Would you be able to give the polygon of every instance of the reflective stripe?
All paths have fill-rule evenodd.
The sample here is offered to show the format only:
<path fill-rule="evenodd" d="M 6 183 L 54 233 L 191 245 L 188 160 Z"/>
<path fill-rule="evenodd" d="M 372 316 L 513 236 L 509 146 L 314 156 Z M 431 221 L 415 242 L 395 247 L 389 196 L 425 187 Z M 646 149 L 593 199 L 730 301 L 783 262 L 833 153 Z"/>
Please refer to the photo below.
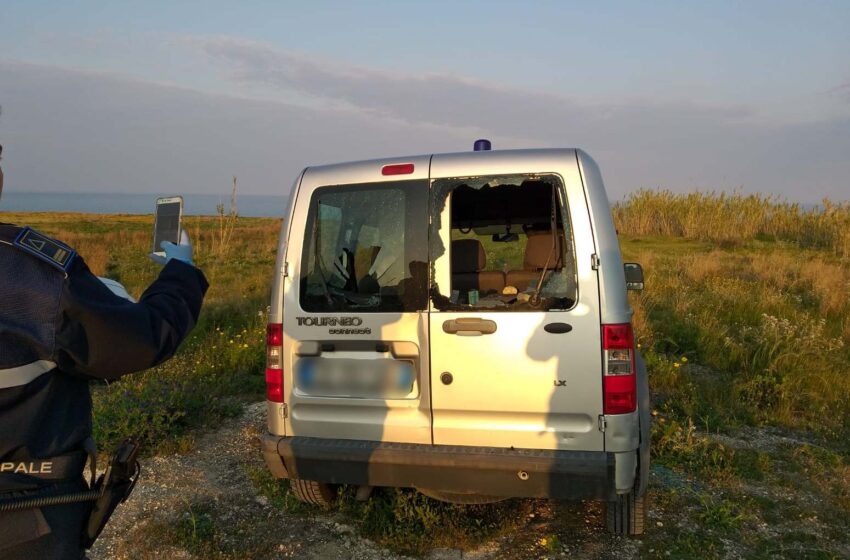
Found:
<path fill-rule="evenodd" d="M 81 450 L 49 458 L 37 459 L 20 459 L 12 460 L 6 459 L 0 462 L 0 489 L 7 490 L 14 487 L 14 480 L 20 481 L 20 475 L 26 475 L 48 480 L 78 480 L 84 471 L 88 456 L 85 451 Z"/>
<path fill-rule="evenodd" d="M 9 369 L 0 369 L 0 389 L 3 389 L 25 385 L 42 375 L 52 370 L 56 367 L 56 363 L 45 360 L 39 360 L 39 361 Z"/>

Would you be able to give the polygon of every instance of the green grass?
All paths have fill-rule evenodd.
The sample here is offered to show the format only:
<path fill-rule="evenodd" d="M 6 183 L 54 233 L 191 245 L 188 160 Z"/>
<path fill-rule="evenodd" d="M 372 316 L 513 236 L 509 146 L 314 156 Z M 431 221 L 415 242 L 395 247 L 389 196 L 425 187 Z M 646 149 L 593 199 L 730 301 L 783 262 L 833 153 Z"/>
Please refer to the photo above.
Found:
<path fill-rule="evenodd" d="M 257 492 L 268 499 L 270 504 L 283 511 L 292 514 L 306 514 L 312 511 L 310 507 L 297 499 L 290 490 L 288 481 L 282 481 L 273 477 L 269 471 L 264 467 L 252 468 L 248 470 L 248 475 Z"/>
<path fill-rule="evenodd" d="M 131 537 L 118 544 L 117 551 L 127 558 L 160 558 L 161 554 L 151 553 L 151 543 L 156 543 L 156 551 L 162 551 L 162 546 L 173 547 L 171 551 L 182 550 L 191 554 L 191 558 L 207 560 L 251 560 L 257 558 L 271 558 L 278 557 L 279 550 L 277 544 L 268 538 L 263 539 L 250 532 L 257 520 L 253 519 L 235 519 L 220 502 L 213 500 L 202 500 L 194 502 L 188 501 L 170 520 L 154 519 L 140 526 L 138 530 L 131 533 Z"/>
<path fill-rule="evenodd" d="M 449 504 L 430 499 L 411 489 L 375 489 L 370 499 L 364 503 L 355 500 L 356 488 L 344 486 L 339 489 L 337 509 L 347 521 L 357 526 L 362 535 L 397 552 L 405 554 L 423 554 L 433 548 L 472 547 L 510 532 L 515 529 L 529 508 L 514 501 L 490 505 L 465 506 Z M 309 515 L 318 511 L 298 501 L 290 491 L 288 481 L 275 480 L 265 469 L 250 469 L 248 474 L 256 490 L 277 508 L 294 515 Z"/>
<path fill-rule="evenodd" d="M 160 547 L 164 545 L 184 550 L 190 553 L 193 558 L 201 558 L 207 560 L 219 560 L 251 557 L 225 541 L 227 526 L 222 524 L 217 515 L 217 505 L 211 501 L 191 502 L 187 501 L 182 509 L 176 513 L 175 517 L 167 521 L 159 519 L 144 524 L 139 531 L 132 533 L 132 537 L 120 543 L 119 548 L 129 557 L 151 557 L 147 552 L 150 547 L 149 542 L 155 542 Z"/>
<path fill-rule="evenodd" d="M 354 498 L 355 489 L 344 487 L 340 493 L 340 509 L 347 517 L 358 525 L 365 536 L 398 552 L 406 554 L 423 554 L 433 548 L 455 548 L 470 549 L 482 543 L 510 532 L 515 529 L 523 517 L 517 514 L 529 506 L 510 501 L 486 505 L 456 505 L 433 500 L 411 489 L 376 489 L 367 502 L 357 502 Z"/>

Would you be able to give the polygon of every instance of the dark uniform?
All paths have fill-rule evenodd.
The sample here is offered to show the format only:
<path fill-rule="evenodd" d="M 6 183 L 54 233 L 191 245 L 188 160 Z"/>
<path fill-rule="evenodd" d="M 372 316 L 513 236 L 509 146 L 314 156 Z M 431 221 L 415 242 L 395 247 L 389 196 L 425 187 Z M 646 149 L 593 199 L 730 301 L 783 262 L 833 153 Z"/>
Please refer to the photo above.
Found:
<path fill-rule="evenodd" d="M 136 304 L 113 294 L 68 247 L 33 232 L 21 240 L 22 228 L 0 223 L 0 499 L 21 496 L 58 494 L 86 489 L 83 472 L 86 454 L 83 449 L 92 433 L 90 379 L 116 379 L 125 374 L 153 367 L 171 357 L 197 320 L 208 284 L 201 270 L 176 259 L 169 262 Z M 80 536 L 91 504 L 85 503 L 0 514 L 0 559 L 81 558 Z"/>

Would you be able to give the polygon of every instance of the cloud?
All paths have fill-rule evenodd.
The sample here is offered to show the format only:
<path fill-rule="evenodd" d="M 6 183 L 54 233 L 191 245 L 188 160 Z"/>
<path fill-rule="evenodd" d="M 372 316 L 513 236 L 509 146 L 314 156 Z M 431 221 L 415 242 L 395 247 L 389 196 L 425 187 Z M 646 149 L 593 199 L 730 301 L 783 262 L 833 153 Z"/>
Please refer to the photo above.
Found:
<path fill-rule="evenodd" d="M 548 92 L 525 91 L 514 84 L 490 84 L 449 75 L 396 75 L 382 70 L 349 66 L 225 38 L 191 38 L 191 42 L 246 88 L 244 97 L 221 95 L 110 74 L 0 60 L 0 143 L 4 144 L 4 168 L 8 190 L 64 190 L 116 192 L 227 192 L 230 175 L 238 175 L 244 193 L 286 193 L 297 172 L 306 165 L 398 155 L 469 150 L 475 137 L 491 137 L 496 148 L 555 146 L 578 146 L 587 149 L 601 165 L 611 199 L 636 188 L 659 186 L 676 190 L 745 188 L 814 203 L 824 196 L 847 200 L 850 171 L 850 119 L 775 125 L 753 118 L 753 108 L 635 100 L 592 102 Z M 581 77 L 576 75 L 576 91 L 581 91 Z"/>
<path fill-rule="evenodd" d="M 424 125 L 418 126 L 376 119 L 341 109 L 311 109 L 281 101 L 261 101 L 217 95 L 114 75 L 66 68 L 0 61 L 0 104 L 4 109 L 0 122 L 0 141 L 3 145 L 7 190 L 58 190 L 118 192 L 226 192 L 231 175 L 238 175 L 244 193 L 286 193 L 298 172 L 307 165 L 386 156 L 400 152 L 425 153 L 449 144 L 460 148 L 470 133 Z"/>
<path fill-rule="evenodd" d="M 496 147 L 583 146 L 600 161 L 612 198 L 641 186 L 660 186 L 676 190 L 740 188 L 769 192 L 807 201 L 827 196 L 846 200 L 850 162 L 843 154 L 850 153 L 850 117 L 808 122 L 774 121 L 759 112 L 758 107 L 700 103 L 695 101 L 630 99 L 593 101 L 581 97 L 584 76 L 575 75 L 575 96 L 524 89 L 520 84 L 494 84 L 446 74 L 406 74 L 334 62 L 231 37 L 192 36 L 184 39 L 248 89 L 258 87 L 284 94 L 295 93 L 325 101 L 328 106 L 341 105 L 358 109 L 365 114 L 442 127 L 479 129 L 494 138 Z M 569 72 L 569 60 L 551 71 Z"/>
<path fill-rule="evenodd" d="M 850 81 L 837 85 L 826 92 L 831 95 L 836 96 L 840 98 L 845 101 L 850 102 Z"/>
<path fill-rule="evenodd" d="M 481 128 L 495 133 L 551 142 L 563 137 L 565 126 L 585 137 L 596 137 L 604 124 L 626 120 L 631 127 L 656 127 L 671 123 L 686 126 L 710 123 L 721 125 L 749 118 L 755 113 L 746 106 L 719 107 L 703 106 L 688 102 L 662 103 L 648 101 L 592 102 L 548 92 L 531 91 L 512 84 L 494 84 L 447 74 L 401 74 L 368 67 L 344 65 L 294 52 L 275 49 L 261 43 L 228 37 L 205 37 L 191 36 L 183 40 L 226 69 L 230 78 L 245 85 L 260 86 L 286 92 L 295 92 L 354 107 L 374 115 L 444 126 L 467 126 Z M 581 76 L 576 76 L 576 91 L 582 91 Z M 569 62 L 565 60 L 564 67 L 552 71 L 568 71 Z"/>

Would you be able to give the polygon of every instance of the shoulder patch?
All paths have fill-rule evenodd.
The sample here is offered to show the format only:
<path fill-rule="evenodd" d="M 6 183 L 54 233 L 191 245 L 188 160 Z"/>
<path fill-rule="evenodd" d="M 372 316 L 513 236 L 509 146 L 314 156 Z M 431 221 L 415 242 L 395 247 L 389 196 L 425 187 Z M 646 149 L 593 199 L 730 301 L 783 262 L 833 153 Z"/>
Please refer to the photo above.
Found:
<path fill-rule="evenodd" d="M 65 272 L 68 271 L 76 255 L 75 251 L 66 245 L 46 236 L 35 230 L 29 227 L 25 227 L 20 232 L 14 241 L 13 245 L 30 254 Z"/>

